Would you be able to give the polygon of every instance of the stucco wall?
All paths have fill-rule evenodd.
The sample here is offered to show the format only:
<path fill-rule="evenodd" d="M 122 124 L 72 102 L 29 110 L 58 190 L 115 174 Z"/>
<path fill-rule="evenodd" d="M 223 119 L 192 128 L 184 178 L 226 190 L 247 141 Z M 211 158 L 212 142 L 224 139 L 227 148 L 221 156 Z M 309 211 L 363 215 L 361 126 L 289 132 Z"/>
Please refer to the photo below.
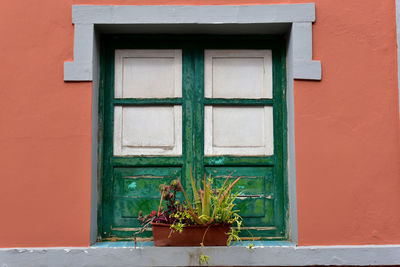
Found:
<path fill-rule="evenodd" d="M 350 1 L 316 0 L 316 22 L 313 27 L 314 59 L 321 60 L 323 68 L 322 82 L 295 81 L 295 127 L 299 245 L 378 244 L 400 244 L 400 137 L 397 79 L 395 1 L 357 0 Z M 91 138 L 91 82 L 64 83 L 63 78 L 63 62 L 73 58 L 73 26 L 71 22 L 71 4 L 155 4 L 270 4 L 275 3 L 305 3 L 311 1 L 221 1 L 147 1 L 97 0 L 75 1 L 28 0 L 21 2 L 1 3 L 0 15 L 0 130 L 0 247 L 29 246 L 89 246 L 90 228 Z"/>

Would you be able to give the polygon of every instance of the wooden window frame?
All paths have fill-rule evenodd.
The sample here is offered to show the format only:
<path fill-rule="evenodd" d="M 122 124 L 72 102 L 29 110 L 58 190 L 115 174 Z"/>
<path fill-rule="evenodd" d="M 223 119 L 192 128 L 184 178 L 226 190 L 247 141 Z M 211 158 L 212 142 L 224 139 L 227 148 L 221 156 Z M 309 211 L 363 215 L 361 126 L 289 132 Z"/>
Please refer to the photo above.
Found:
<path fill-rule="evenodd" d="M 139 166 L 192 166 L 196 176 L 201 178 L 205 167 L 232 166 L 275 166 L 275 175 L 280 178 L 276 180 L 277 193 L 279 216 L 278 223 L 281 227 L 264 236 L 263 239 L 273 239 L 277 240 L 288 239 L 287 226 L 288 222 L 287 155 L 287 123 L 286 100 L 286 43 L 283 36 L 271 35 L 248 35 L 226 36 L 196 35 L 103 35 L 101 41 L 100 81 L 99 110 L 99 137 L 100 180 L 98 184 L 99 191 L 98 222 L 98 235 L 101 240 L 108 236 L 107 229 L 111 215 L 104 212 L 111 209 L 110 205 L 111 197 L 104 189 L 113 186 L 109 178 L 112 170 L 111 165 L 118 167 Z M 194 133 L 199 136 L 204 136 L 204 105 L 231 106 L 274 106 L 274 155 L 263 157 L 253 156 L 247 157 L 221 156 L 204 157 L 204 139 L 200 138 L 199 143 L 184 142 L 182 157 L 113 157 L 112 152 L 112 140 L 102 138 L 112 136 L 113 127 L 106 127 L 105 120 L 113 121 L 113 105 L 182 105 L 184 125 L 189 126 L 183 128 L 183 140 L 192 139 Z M 194 88 L 194 93 L 188 94 L 187 90 L 183 90 L 182 98 L 150 99 L 117 99 L 113 98 L 114 70 L 114 49 L 183 49 L 183 77 L 195 77 L 195 80 L 183 80 L 183 86 Z M 203 49 L 271 49 L 273 56 L 273 99 L 217 99 L 204 97 L 204 78 L 204 63 L 202 57 Z M 188 187 L 189 167 L 184 167 L 182 173 L 183 184 Z M 188 164 L 189 156 L 195 152 L 197 158 L 196 163 Z M 252 232 L 256 233 L 261 229 L 268 231 L 267 227 L 254 228 Z M 106 103 L 104 99 L 114 99 Z M 195 113 L 195 117 L 186 115 Z M 110 164 L 103 164 L 106 160 Z M 110 238 L 105 238 L 109 240 L 117 240 Z"/>

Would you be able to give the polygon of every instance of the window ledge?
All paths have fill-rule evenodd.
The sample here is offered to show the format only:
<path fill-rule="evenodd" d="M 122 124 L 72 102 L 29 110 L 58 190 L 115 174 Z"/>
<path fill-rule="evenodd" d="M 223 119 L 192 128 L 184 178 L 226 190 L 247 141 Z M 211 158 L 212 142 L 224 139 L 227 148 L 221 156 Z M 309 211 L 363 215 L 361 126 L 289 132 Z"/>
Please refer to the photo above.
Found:
<path fill-rule="evenodd" d="M 230 247 L 245 247 L 247 248 L 250 243 L 254 244 L 254 247 L 259 247 L 290 246 L 294 246 L 294 244 L 290 242 L 286 241 L 254 241 L 256 242 L 248 241 L 242 241 L 231 245 Z M 105 248 L 134 248 L 135 246 L 134 241 L 121 241 L 117 242 L 100 242 L 93 245 L 92 247 Z M 136 248 L 153 247 L 154 247 L 154 245 L 153 241 L 146 241 L 144 242 L 137 242 Z M 225 247 L 223 246 L 219 248 L 229 248 L 229 247 Z"/>
<path fill-rule="evenodd" d="M 287 242 L 283 245 L 278 245 L 283 242 L 270 241 L 258 244 L 250 250 L 245 246 L 219 247 L 204 247 L 201 252 L 210 257 L 209 265 L 214 266 L 294 266 L 327 265 L 345 266 L 354 265 L 400 265 L 400 245 L 370 245 L 348 246 L 296 246 Z M 0 265 L 5 266 L 75 266 L 198 266 L 198 261 L 201 251 L 201 247 L 140 247 L 134 248 L 124 242 L 119 242 L 122 247 L 113 246 L 109 247 L 102 247 L 97 244 L 91 247 L 71 248 L 14 248 L 0 249 Z"/>

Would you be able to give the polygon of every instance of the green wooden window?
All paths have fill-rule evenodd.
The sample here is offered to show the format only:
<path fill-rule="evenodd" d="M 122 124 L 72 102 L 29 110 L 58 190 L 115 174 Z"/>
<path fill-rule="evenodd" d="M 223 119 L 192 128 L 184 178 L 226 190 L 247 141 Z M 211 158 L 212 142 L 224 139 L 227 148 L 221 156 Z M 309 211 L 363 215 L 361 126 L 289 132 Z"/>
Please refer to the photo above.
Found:
<path fill-rule="evenodd" d="M 283 36 L 160 36 L 113 36 L 102 36 L 101 49 L 100 117 L 100 170 L 99 237 L 103 240 L 117 240 L 132 239 L 132 234 L 140 226 L 137 221 L 138 211 L 148 213 L 158 205 L 159 199 L 158 184 L 179 178 L 186 188 L 190 185 L 189 177 L 191 168 L 198 182 L 202 175 L 211 173 L 217 183 L 221 183 L 228 174 L 233 173 L 232 178 L 243 177 L 236 188 L 244 193 L 236 203 L 244 220 L 243 236 L 264 239 L 286 239 L 287 202 L 286 147 L 286 103 L 285 42 Z M 145 87 L 150 79 L 153 87 Z M 146 88 L 139 92 L 135 87 Z M 246 87 L 255 88 L 252 93 Z M 150 231 L 143 236 L 152 236 Z"/>

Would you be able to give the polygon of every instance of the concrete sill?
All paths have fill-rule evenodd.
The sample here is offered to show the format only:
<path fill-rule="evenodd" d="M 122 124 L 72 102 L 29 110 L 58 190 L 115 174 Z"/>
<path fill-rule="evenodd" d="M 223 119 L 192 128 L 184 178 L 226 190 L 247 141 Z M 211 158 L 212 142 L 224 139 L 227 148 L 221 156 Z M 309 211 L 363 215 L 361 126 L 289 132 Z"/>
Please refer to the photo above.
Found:
<path fill-rule="evenodd" d="M 400 245 L 365 245 L 343 246 L 296 246 L 288 242 L 265 241 L 263 242 L 256 242 L 256 246 L 249 250 L 245 243 L 229 247 L 183 247 L 155 247 L 149 242 L 143 242 L 135 250 L 133 242 L 111 242 L 99 243 L 89 247 L 62 247 L 40 248 L 6 248 L 0 249 L 0 266 L 4 267 L 19 266 L 29 267 L 44 266 L 66 267 L 93 266 L 99 267 L 140 266 L 199 266 L 199 256 L 201 252 L 210 257 L 209 266 L 295 266 L 328 265 L 343 266 L 400 265 Z"/>
<path fill-rule="evenodd" d="M 244 247 L 248 248 L 248 244 L 252 243 L 256 246 L 253 247 L 262 247 L 289 246 L 296 246 L 292 243 L 287 241 L 253 241 L 255 242 L 247 241 L 242 241 L 231 245 L 230 247 Z M 116 242 L 100 242 L 96 243 L 90 247 L 107 248 L 134 248 L 135 246 L 134 242 L 132 241 L 120 241 Z M 137 248 L 154 247 L 154 245 L 152 241 L 148 241 L 144 242 L 137 242 Z M 222 246 L 218 248 L 230 248 L 228 247 Z"/>

